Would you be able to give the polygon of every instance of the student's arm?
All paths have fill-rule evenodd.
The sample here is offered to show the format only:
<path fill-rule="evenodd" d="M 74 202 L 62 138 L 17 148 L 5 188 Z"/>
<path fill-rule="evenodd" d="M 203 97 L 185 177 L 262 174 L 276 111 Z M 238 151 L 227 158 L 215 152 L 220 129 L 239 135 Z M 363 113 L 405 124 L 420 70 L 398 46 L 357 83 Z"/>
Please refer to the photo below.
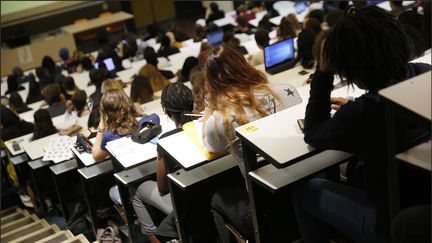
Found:
<path fill-rule="evenodd" d="M 107 151 L 104 151 L 101 147 L 103 137 L 105 133 L 104 125 L 102 119 L 101 119 L 95 141 L 92 148 L 92 153 L 93 159 L 97 162 L 99 162 L 106 158 L 109 155 Z"/>
<path fill-rule="evenodd" d="M 169 191 L 167 173 L 165 163 L 161 155 L 158 152 L 157 165 L 157 172 L 156 170 L 157 183 L 158 189 L 160 194 L 165 194 Z"/>

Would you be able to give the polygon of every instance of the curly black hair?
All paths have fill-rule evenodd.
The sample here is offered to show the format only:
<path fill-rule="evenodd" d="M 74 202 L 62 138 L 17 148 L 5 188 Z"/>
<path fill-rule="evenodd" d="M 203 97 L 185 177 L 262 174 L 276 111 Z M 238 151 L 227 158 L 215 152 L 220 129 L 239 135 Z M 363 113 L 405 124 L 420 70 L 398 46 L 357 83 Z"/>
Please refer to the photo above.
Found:
<path fill-rule="evenodd" d="M 406 36 L 399 23 L 393 16 L 380 8 L 373 6 L 357 9 L 352 9 L 345 14 L 341 19 L 329 32 L 324 44 L 323 51 L 323 56 L 326 60 L 329 68 L 337 74 L 346 78 L 348 84 L 356 84 L 358 87 L 369 90 L 378 89 L 386 86 L 392 82 L 402 80 L 406 71 L 406 65 L 410 57 L 410 52 Z"/>

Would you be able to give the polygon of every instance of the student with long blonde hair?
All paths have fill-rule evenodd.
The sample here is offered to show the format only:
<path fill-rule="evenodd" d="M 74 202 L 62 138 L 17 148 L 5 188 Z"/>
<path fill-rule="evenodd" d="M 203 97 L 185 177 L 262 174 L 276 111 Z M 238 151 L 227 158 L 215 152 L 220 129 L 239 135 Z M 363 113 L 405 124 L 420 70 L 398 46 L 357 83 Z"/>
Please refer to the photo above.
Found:
<path fill-rule="evenodd" d="M 281 110 L 289 106 L 291 95 L 285 95 L 287 88 L 296 93 L 292 87 L 279 89 L 272 89 L 265 75 L 251 66 L 242 55 L 228 46 L 223 45 L 214 49 L 209 55 L 205 64 L 208 94 L 208 106 L 205 110 L 203 130 L 203 142 L 208 151 L 222 153 L 230 152 L 236 160 L 244 177 L 245 177 L 245 169 L 240 140 L 236 137 L 234 129 L 237 127 Z M 223 242 L 229 242 L 229 234 L 224 225 L 226 220 L 233 224 L 239 222 L 237 217 L 248 218 L 249 207 L 248 196 L 245 185 L 226 188 L 213 196 L 212 205 L 216 225 Z M 251 239 L 253 238 L 252 223 L 244 224 L 234 226 L 239 229 Z M 227 208 L 232 212 L 237 212 L 237 214 L 225 213 Z M 227 201 L 223 200 L 228 194 L 231 199 Z M 228 215 L 222 219 L 221 215 Z"/>
<path fill-rule="evenodd" d="M 160 72 L 154 65 L 150 64 L 147 64 L 141 68 L 139 72 L 139 76 L 143 76 L 149 79 L 154 93 L 155 92 L 162 90 L 169 82 L 166 78 L 164 78 Z"/>

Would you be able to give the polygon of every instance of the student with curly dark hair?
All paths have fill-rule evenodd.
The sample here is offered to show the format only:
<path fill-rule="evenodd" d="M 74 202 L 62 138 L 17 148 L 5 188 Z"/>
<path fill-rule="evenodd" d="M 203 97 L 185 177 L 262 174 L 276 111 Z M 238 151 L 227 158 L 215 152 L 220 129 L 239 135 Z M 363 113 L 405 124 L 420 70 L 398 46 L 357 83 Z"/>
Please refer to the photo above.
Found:
<path fill-rule="evenodd" d="M 429 70 L 431 65 L 416 63 L 407 63 L 410 56 L 407 39 L 399 24 L 392 15 L 376 7 L 365 7 L 361 9 L 351 9 L 329 31 L 321 46 L 321 55 L 319 65 L 312 78 L 309 102 L 306 109 L 304 128 L 305 141 L 316 149 L 323 150 L 329 149 L 346 151 L 355 155 L 362 162 L 357 165 L 363 168 L 363 172 L 355 173 L 365 183 L 359 188 L 352 185 L 348 175 L 348 185 L 339 184 L 326 178 L 316 177 L 298 185 L 293 192 L 293 200 L 297 221 L 305 242 L 328 242 L 334 230 L 357 242 L 390 242 L 389 232 L 390 226 L 387 201 L 387 189 L 386 146 L 386 122 L 383 102 L 378 94 L 379 90 Z M 340 75 L 349 85 L 354 84 L 359 88 L 368 92 L 353 101 L 342 98 L 332 98 L 330 95 L 333 88 L 334 74 Z M 402 136 L 397 146 L 402 149 L 422 136 L 430 137 L 430 131 L 411 130 L 417 126 L 409 122 L 398 119 L 398 135 Z M 331 106 L 338 111 L 332 117 L 330 113 Z M 423 189 L 418 183 L 415 189 Z M 412 184 L 404 184 L 410 189 Z"/>
<path fill-rule="evenodd" d="M 133 206 L 140 222 L 141 231 L 146 235 L 152 243 L 160 242 L 157 236 L 156 238 L 157 227 L 154 223 L 151 216 L 146 208 L 145 204 L 150 205 L 159 209 L 165 214 L 171 213 L 173 209 L 168 187 L 168 181 L 167 174 L 173 172 L 178 169 L 175 165 L 165 163 L 162 156 L 161 148 L 158 145 L 157 149 L 158 153 L 157 158 L 157 181 L 147 180 L 139 186 L 133 199 Z M 177 128 L 162 135 L 160 139 L 176 133 L 182 131 L 181 126 L 187 122 L 192 121 L 193 117 L 184 115 L 193 111 L 193 102 L 192 93 L 190 89 L 180 82 L 176 82 L 168 85 L 163 89 L 161 97 L 161 104 L 164 111 L 168 116 L 175 123 Z"/>

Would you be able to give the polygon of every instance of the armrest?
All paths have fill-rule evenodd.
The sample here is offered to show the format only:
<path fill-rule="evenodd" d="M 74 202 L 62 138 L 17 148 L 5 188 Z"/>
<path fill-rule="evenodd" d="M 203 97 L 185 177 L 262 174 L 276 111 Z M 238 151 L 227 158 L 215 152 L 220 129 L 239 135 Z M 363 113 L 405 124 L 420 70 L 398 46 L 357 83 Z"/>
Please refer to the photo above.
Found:
<path fill-rule="evenodd" d="M 326 150 L 287 167 L 279 169 L 270 164 L 259 168 L 248 173 L 249 177 L 265 188 L 273 192 L 274 192 L 286 186 L 310 175 L 318 172 L 331 166 L 345 161 L 352 157 L 352 154 L 340 151 L 330 150 Z"/>
<path fill-rule="evenodd" d="M 141 181 L 143 181 L 155 175 L 156 173 L 156 166 L 157 160 L 153 160 L 149 162 L 133 168 L 131 169 L 122 171 L 114 174 L 115 178 L 124 185 L 126 186 Z"/>

